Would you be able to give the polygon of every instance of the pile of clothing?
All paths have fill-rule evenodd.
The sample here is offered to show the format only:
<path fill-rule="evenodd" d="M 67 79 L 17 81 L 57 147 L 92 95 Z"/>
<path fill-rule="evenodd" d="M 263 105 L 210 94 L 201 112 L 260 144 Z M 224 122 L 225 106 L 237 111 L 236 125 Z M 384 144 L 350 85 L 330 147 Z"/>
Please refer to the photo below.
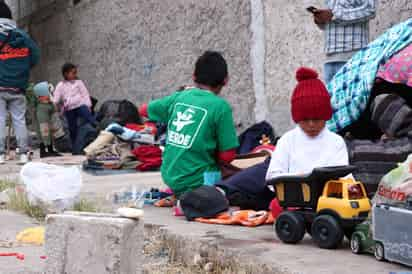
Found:
<path fill-rule="evenodd" d="M 95 174 L 97 170 L 127 170 L 132 171 L 136 170 L 141 171 L 157 170 L 161 167 L 162 160 L 161 156 L 162 152 L 156 140 L 156 135 L 157 129 L 153 124 L 149 123 L 141 125 L 139 124 L 126 124 L 125 126 L 115 123 L 110 123 L 106 129 L 102 130 L 97 138 L 88 146 L 84 149 L 87 159 L 82 166 L 85 171 L 91 171 Z"/>
<path fill-rule="evenodd" d="M 383 134 L 381 139 L 377 140 L 347 140 L 348 148 L 351 164 L 355 165 L 358 169 L 354 174 L 356 178 L 365 184 L 369 193 L 373 193 L 377 190 L 377 185 L 383 176 L 391 170 L 397 167 L 398 163 L 404 162 L 412 151 L 412 109 L 403 98 L 395 94 L 383 94 L 374 98 L 370 109 L 372 122 L 379 128 Z"/>
<path fill-rule="evenodd" d="M 358 169 L 354 174 L 356 178 L 365 184 L 370 195 L 374 193 L 382 177 L 399 163 L 405 161 L 407 157 L 412 151 L 412 118 L 411 113 L 412 107 L 412 51 L 412 18 L 392 27 L 351 58 L 327 86 L 330 94 L 334 111 L 332 119 L 327 122 L 328 128 L 346 137 L 351 165 L 356 165 Z"/>

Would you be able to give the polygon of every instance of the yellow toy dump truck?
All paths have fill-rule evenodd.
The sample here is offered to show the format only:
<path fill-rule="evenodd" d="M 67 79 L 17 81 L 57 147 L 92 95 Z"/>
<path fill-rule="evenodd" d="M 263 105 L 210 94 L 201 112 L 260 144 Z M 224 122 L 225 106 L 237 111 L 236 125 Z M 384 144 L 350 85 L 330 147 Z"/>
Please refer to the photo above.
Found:
<path fill-rule="evenodd" d="M 278 201 L 280 205 L 284 210 L 278 217 L 275 224 L 276 234 L 282 242 L 295 244 L 302 240 L 306 231 L 311 234 L 314 241 L 320 248 L 330 249 L 335 248 L 342 242 L 344 235 L 350 238 L 355 226 L 366 219 L 371 208 L 371 204 L 368 198 L 363 184 L 352 179 L 343 179 L 341 178 L 353 172 L 356 168 L 352 166 L 335 167 L 315 168 L 311 174 L 300 176 L 282 176 L 268 181 L 268 185 L 272 185 L 276 191 Z"/>

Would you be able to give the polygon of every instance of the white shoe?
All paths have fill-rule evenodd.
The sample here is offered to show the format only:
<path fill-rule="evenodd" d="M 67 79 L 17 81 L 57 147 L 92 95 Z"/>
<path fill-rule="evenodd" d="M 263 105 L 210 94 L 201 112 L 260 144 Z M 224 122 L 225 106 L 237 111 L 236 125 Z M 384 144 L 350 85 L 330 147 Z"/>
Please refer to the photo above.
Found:
<path fill-rule="evenodd" d="M 29 162 L 29 160 L 28 155 L 24 153 L 25 154 L 21 154 L 20 157 L 19 164 L 23 165 Z"/>
<path fill-rule="evenodd" d="M 4 154 L 0 154 L 0 163 L 1 165 L 5 164 L 5 155 Z"/>

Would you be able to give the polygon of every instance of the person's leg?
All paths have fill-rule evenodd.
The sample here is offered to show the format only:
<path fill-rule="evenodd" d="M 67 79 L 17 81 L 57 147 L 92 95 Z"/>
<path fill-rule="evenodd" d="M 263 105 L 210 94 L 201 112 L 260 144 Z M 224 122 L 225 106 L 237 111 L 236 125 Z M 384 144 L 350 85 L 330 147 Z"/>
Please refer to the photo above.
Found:
<path fill-rule="evenodd" d="M 324 80 L 327 85 L 333 78 L 336 74 L 346 63 L 347 62 L 329 62 L 324 64 Z"/>
<path fill-rule="evenodd" d="M 77 123 L 78 117 L 76 109 L 68 111 L 66 111 L 65 114 L 67 121 L 69 129 L 72 146 L 75 143 L 77 134 Z"/>
<path fill-rule="evenodd" d="M 56 113 L 53 105 L 51 104 L 47 104 L 48 124 L 49 128 L 48 133 L 48 137 L 49 141 L 47 145 L 47 151 L 50 157 L 56 157 L 63 156 L 54 150 L 53 143 L 53 136 L 58 129 L 59 131 L 59 128 L 55 125 L 57 124 L 55 119 Z M 64 135 L 64 134 L 60 136 L 60 137 Z"/>
<path fill-rule="evenodd" d="M 24 95 L 9 95 L 10 99 L 8 107 L 11 115 L 12 121 L 16 136 L 20 155 L 28 153 L 28 135 L 25 116 L 26 112 L 26 100 Z"/>
<path fill-rule="evenodd" d="M 6 135 L 6 121 L 8 113 L 7 110 L 7 103 L 5 97 L 4 99 L 4 94 L 6 93 L 0 93 L 0 154 L 2 157 L 2 161 L 0 162 L 4 162 L 5 147 Z"/>
<path fill-rule="evenodd" d="M 83 118 L 83 119 L 89 123 L 94 126 L 98 125 L 97 124 L 95 117 L 92 114 L 90 110 L 87 106 L 84 105 L 78 108 L 77 107 L 77 112 L 79 116 Z"/>
<path fill-rule="evenodd" d="M 60 138 L 64 137 L 65 134 L 62 122 L 60 118 L 58 113 L 52 105 L 51 116 L 51 126 L 52 136 L 52 140 L 56 140 Z"/>
<path fill-rule="evenodd" d="M 38 104 L 36 107 L 36 115 L 38 131 L 38 137 L 41 143 L 40 144 L 40 158 L 44 158 L 49 156 L 46 151 L 46 143 L 48 143 L 48 132 L 49 128 L 48 123 L 48 116 L 47 112 L 48 112 L 47 108 L 45 104 Z"/>
<path fill-rule="evenodd" d="M 50 122 L 49 118 L 50 118 L 48 105 L 46 104 L 38 104 L 36 111 L 37 118 L 39 123 L 41 138 L 42 143 L 46 146 L 50 145 L 50 139 L 49 135 L 50 127 L 49 122 Z"/>

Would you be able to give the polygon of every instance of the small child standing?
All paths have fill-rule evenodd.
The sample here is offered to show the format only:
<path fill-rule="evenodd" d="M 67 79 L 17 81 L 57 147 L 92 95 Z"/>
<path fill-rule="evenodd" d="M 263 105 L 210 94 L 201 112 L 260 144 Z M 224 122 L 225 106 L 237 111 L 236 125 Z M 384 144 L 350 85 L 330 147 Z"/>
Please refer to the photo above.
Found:
<path fill-rule="evenodd" d="M 348 154 L 345 142 L 342 137 L 328 130 L 325 125 L 332 115 L 332 108 L 330 100 L 330 96 L 324 84 L 318 78 L 317 72 L 311 69 L 305 68 L 301 68 L 297 70 L 296 76 L 298 83 L 293 93 L 291 108 L 293 121 L 299 125 L 294 129 L 286 133 L 278 142 L 275 150 L 272 155 L 271 161 L 266 176 L 266 181 L 282 175 L 292 175 L 309 173 L 315 168 L 319 167 L 348 165 Z"/>
<path fill-rule="evenodd" d="M 33 92 L 36 96 L 35 103 L 35 111 L 37 123 L 37 132 L 39 140 L 41 141 L 40 146 L 40 158 L 51 157 L 57 157 L 62 155 L 56 152 L 53 147 L 53 139 L 57 139 L 64 136 L 64 132 L 63 127 L 58 114 L 51 100 L 51 94 L 53 87 L 47 82 L 41 82 L 33 86 Z"/>
<path fill-rule="evenodd" d="M 73 145 L 76 142 L 78 123 L 79 118 L 83 118 L 87 122 L 96 127 L 96 121 L 91 112 L 91 108 L 92 104 L 89 93 L 83 81 L 77 79 L 77 67 L 70 63 L 65 63 L 62 68 L 62 73 L 64 80 L 57 84 L 54 94 L 53 103 L 57 105 L 63 103 L 63 109 L 69 126 L 70 136 Z"/>

